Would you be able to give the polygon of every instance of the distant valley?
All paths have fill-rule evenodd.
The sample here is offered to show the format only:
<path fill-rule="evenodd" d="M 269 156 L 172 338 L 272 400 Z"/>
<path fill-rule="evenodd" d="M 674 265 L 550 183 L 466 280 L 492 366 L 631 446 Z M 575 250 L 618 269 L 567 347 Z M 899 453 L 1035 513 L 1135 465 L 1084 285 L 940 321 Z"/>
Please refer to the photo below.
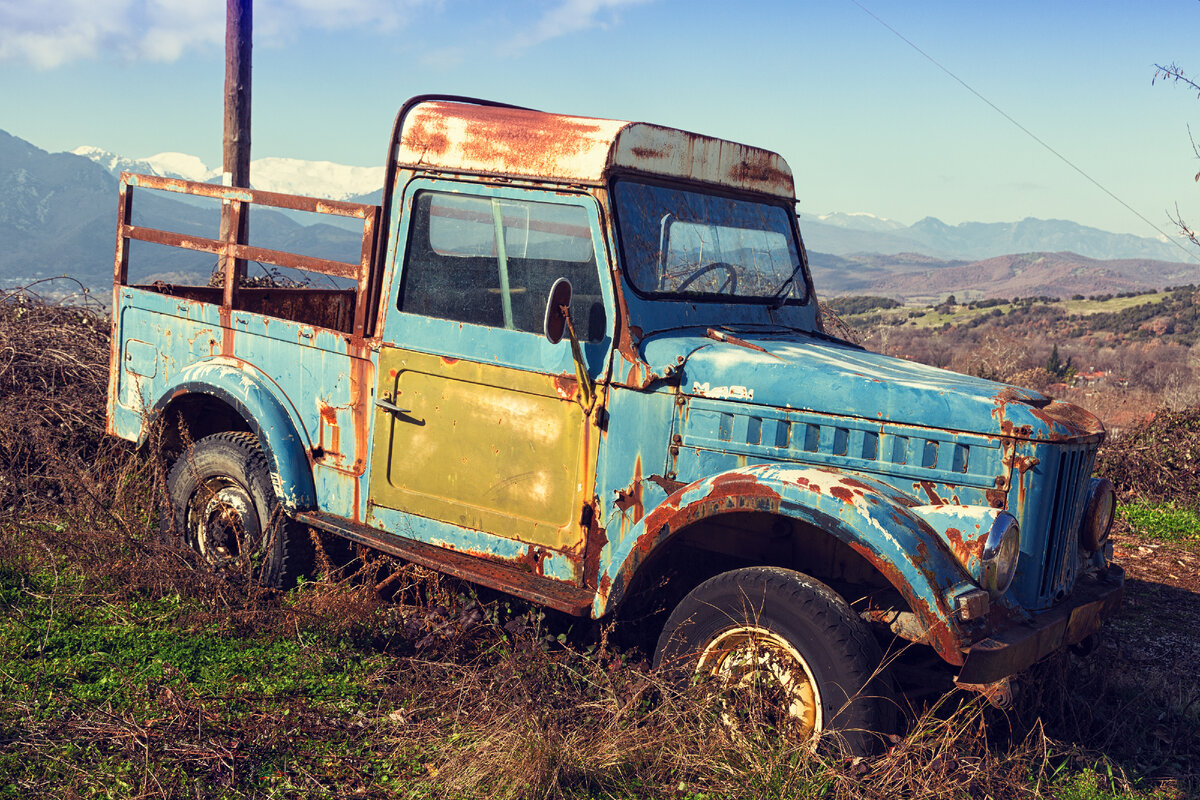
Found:
<path fill-rule="evenodd" d="M 1111 233 L 1068 221 L 1029 219 L 1011 223 L 966 223 L 952 226 L 930 217 L 909 226 L 865 214 L 838 213 L 816 216 L 804 213 L 799 218 L 817 290 L 822 299 L 849 294 L 870 294 L 923 303 L 954 294 L 961 300 L 1035 295 L 1061 297 L 1144 290 L 1200 282 L 1200 264 L 1172 243 L 1153 238 Z M 168 152 L 140 160 L 89 147 L 52 154 L 0 130 L 0 233 L 6 245 L 0 252 L 0 286 L 17 286 L 50 276 L 71 275 L 95 291 L 111 284 L 118 176 L 122 170 L 217 182 L 219 173 L 194 156 Z M 255 188 L 377 204 L 383 169 L 266 157 L 252 162 L 251 173 Z M 358 234 L 345 226 L 257 209 L 251 227 L 252 243 L 343 260 L 357 260 Z M 136 201 L 142 224 L 216 236 L 216 209 L 152 194 Z M 201 274 L 212 269 L 212 258 L 165 250 L 146 261 L 153 266 L 136 279 L 169 279 L 181 273 Z"/>

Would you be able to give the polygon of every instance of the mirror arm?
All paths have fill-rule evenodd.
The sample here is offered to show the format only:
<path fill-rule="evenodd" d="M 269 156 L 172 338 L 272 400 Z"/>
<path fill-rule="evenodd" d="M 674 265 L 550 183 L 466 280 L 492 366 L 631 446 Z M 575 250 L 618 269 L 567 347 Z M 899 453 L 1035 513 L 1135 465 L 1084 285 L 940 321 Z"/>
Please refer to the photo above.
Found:
<path fill-rule="evenodd" d="M 590 414 L 595 402 L 595 385 L 587 371 L 581 347 L 573 325 L 569 311 L 569 307 L 564 305 L 559 307 L 563 315 L 572 350 L 572 354 L 575 365 L 577 378 L 580 389 L 580 403 L 586 414 Z"/>

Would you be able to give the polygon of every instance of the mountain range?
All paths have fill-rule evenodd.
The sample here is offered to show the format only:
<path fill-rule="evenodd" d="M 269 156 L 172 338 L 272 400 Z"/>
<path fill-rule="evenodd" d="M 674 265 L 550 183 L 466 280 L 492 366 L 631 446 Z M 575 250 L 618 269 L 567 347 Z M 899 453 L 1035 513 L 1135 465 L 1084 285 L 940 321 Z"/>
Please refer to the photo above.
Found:
<path fill-rule="evenodd" d="M 49 153 L 0 130 L 0 242 L 0 286 L 20 286 L 54 276 L 72 276 L 90 290 L 101 292 L 111 286 L 119 182 L 105 165 L 72 153 Z M 250 244 L 346 261 L 359 260 L 359 233 L 324 222 L 305 224 L 286 214 L 269 209 L 254 209 L 251 215 Z M 135 224 L 216 239 L 219 227 L 219 206 L 212 200 L 203 205 L 179 200 L 167 193 L 140 190 L 134 198 Z M 133 243 L 129 277 L 135 282 L 169 281 L 186 275 L 190 283 L 207 276 L 216 262 L 214 256 L 138 242 Z"/>
<path fill-rule="evenodd" d="M 1144 289 L 1200 281 L 1200 266 L 1170 241 L 1112 233 L 1063 220 L 1024 219 L 1018 222 L 947 224 L 930 216 L 910 226 L 864 213 L 834 213 L 818 216 L 802 214 L 799 220 L 820 296 L 868 293 L 912 300 L 934 299 L 956 292 L 960 297 L 1063 296 Z M 81 147 L 69 153 L 50 153 L 0 130 L 0 233 L 6 246 L 0 250 L 0 286 L 22 285 L 46 276 L 69 274 L 96 291 L 110 285 L 118 177 L 122 170 L 219 183 L 219 171 L 193 156 L 173 152 L 135 159 L 92 147 Z M 278 158 L 252 160 L 251 177 L 254 188 L 367 203 L 379 203 L 382 169 Z M 256 208 L 252 216 L 252 244 L 356 262 L 359 237 L 341 220 L 314 222 L 294 214 Z M 139 191 L 135 204 L 139 224 L 216 237 L 216 205 L 204 207 L 163 193 Z M 130 274 L 135 280 L 172 279 L 182 274 L 208 274 L 213 257 L 137 243 L 147 267 Z"/>
<path fill-rule="evenodd" d="M 800 225 L 806 244 L 810 249 L 834 255 L 858 253 L 917 253 L 948 260 L 979 260 L 1012 253 L 1069 251 L 1093 259 L 1124 259 L 1135 258 L 1177 261 L 1188 256 L 1176 244 L 1162 239 L 1113 233 L 1067 221 L 1029 218 L 1009 223 L 964 222 L 953 226 L 929 216 L 909 226 L 864 214 L 830 214 L 816 217 L 801 214 Z"/>
<path fill-rule="evenodd" d="M 346 166 L 325 161 L 311 161 L 272 157 L 251 160 L 250 171 L 254 188 L 273 192 L 308 195 L 337 200 L 348 200 L 371 193 L 383 185 L 383 167 Z M 128 158 L 96 147 L 83 146 L 72 149 L 71 154 L 86 158 L 103 167 L 118 179 L 122 171 L 176 178 L 194 181 L 219 183 L 222 173 L 221 167 L 209 167 L 198 157 L 180 153 L 166 152 L 144 158 Z"/>

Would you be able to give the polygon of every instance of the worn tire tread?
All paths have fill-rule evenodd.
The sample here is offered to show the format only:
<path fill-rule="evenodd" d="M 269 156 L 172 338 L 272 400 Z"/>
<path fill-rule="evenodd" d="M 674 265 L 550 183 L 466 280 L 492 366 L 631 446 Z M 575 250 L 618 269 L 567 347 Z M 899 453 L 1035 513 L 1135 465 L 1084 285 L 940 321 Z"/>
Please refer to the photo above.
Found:
<path fill-rule="evenodd" d="M 668 618 L 655 653 L 655 667 L 662 667 L 666 656 L 681 654 L 680 643 L 672 638 L 680 635 L 699 613 L 709 613 L 721 603 L 744 597 L 750 607 L 747 614 L 763 614 L 766 604 L 776 604 L 806 618 L 823 643 L 840 679 L 834 686 L 842 695 L 855 698 L 848 707 L 827 720 L 827 725 L 839 731 L 844 745 L 853 752 L 869 752 L 878 741 L 871 733 L 890 733 L 896 726 L 896 707 L 890 682 L 879 670 L 882 657 L 876 640 L 843 598 L 822 582 L 797 571 L 775 567 L 752 567 L 725 572 L 707 580 L 681 601 Z M 831 695 L 831 685 L 822 686 L 823 707 Z M 728 608 L 721 608 L 722 613 L 731 613 Z"/>
<path fill-rule="evenodd" d="M 181 509 L 173 495 L 173 489 L 187 472 L 195 470 L 195 453 L 197 446 L 206 449 L 226 448 L 228 456 L 241 463 L 248 483 L 257 484 L 267 500 L 270 519 L 262 521 L 264 530 L 273 523 L 274 530 L 267 534 L 280 537 L 278 565 L 271 575 L 258 576 L 260 583 L 271 588 L 282 588 L 292 585 L 300 577 L 311 572 L 315 562 L 314 548 L 306 529 L 283 512 L 270 478 L 270 465 L 256 435 L 246 431 L 226 431 L 213 434 L 193 443 L 173 464 L 167 475 L 163 511 L 159 520 L 160 540 L 184 545 L 184 521 L 177 516 Z"/>

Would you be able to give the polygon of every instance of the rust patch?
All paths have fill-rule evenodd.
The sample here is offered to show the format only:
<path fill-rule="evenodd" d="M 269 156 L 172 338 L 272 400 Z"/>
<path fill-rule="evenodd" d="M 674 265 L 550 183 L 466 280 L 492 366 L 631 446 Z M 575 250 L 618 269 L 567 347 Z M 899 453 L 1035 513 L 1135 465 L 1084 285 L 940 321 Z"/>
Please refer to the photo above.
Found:
<path fill-rule="evenodd" d="M 851 491 L 843 486 L 838 485 L 831 488 L 829 493 L 833 496 L 847 503 L 853 503 L 855 494 Z"/>
<path fill-rule="evenodd" d="M 587 523 L 585 534 L 583 568 L 584 585 L 593 588 L 597 587 L 597 579 L 600 573 L 600 557 L 607 544 L 606 529 L 598 525 L 597 501 L 593 500 L 590 506 L 591 511 L 587 516 Z"/>
<path fill-rule="evenodd" d="M 220 351 L 222 355 L 228 356 L 232 356 L 234 351 L 234 335 L 231 318 L 232 310 L 229 306 L 221 305 L 218 307 L 221 332 L 221 346 Z"/>
<path fill-rule="evenodd" d="M 441 356 L 441 360 L 444 364 L 449 365 L 453 365 L 458 363 L 459 359 L 454 357 L 446 356 Z"/>
<path fill-rule="evenodd" d="M 943 504 L 945 501 L 938 495 L 934 483 L 930 481 L 919 481 L 919 488 L 923 491 L 930 503 L 935 504 Z"/>
<path fill-rule="evenodd" d="M 318 405 L 320 420 L 319 425 L 318 446 L 323 456 L 328 454 L 337 457 L 341 456 L 340 439 L 340 428 L 337 421 L 336 409 L 322 400 L 318 400 Z M 331 433 L 328 446 L 325 439 L 327 427 Z"/>
<path fill-rule="evenodd" d="M 669 155 L 668 151 L 644 146 L 632 147 L 631 152 L 636 158 L 646 160 L 655 160 L 665 158 Z"/>
<path fill-rule="evenodd" d="M 642 462 L 639 454 L 635 460 L 633 479 L 628 488 L 617 490 L 614 505 L 622 512 L 623 516 L 627 516 L 627 512 L 631 512 L 630 523 L 635 524 L 644 516 Z"/>
<path fill-rule="evenodd" d="M 650 475 L 645 479 L 657 485 L 669 495 L 682 488 L 687 485 L 686 483 L 676 480 L 657 475 Z"/>
<path fill-rule="evenodd" d="M 1013 465 L 1022 475 L 1040 463 L 1040 459 L 1032 456 L 1019 456 L 1013 459 Z"/>
<path fill-rule="evenodd" d="M 1082 436 L 1103 438 L 1105 434 L 1105 429 L 1102 422 L 1093 414 L 1080 406 L 1055 400 L 1044 408 L 1030 410 L 1033 415 L 1049 425 L 1055 425 L 1068 429 L 1066 436 L 1052 437 L 1052 440 Z"/>
<path fill-rule="evenodd" d="M 575 399 L 579 391 L 578 380 L 574 377 L 559 375 L 553 378 L 556 393 L 560 399 L 571 401 Z"/>
<path fill-rule="evenodd" d="M 979 535 L 978 530 L 975 536 L 968 536 L 958 529 L 949 527 L 944 533 L 951 550 L 959 562 L 965 566 L 981 560 L 987 536 Z"/>
<path fill-rule="evenodd" d="M 734 180 L 741 183 L 764 184 L 774 188 L 780 193 L 794 192 L 793 178 L 790 174 L 779 167 L 780 160 L 775 154 L 764 151 L 748 151 L 748 156 L 733 168 L 731 176 Z"/>
<path fill-rule="evenodd" d="M 454 154 L 465 161 L 502 166 L 506 171 L 537 177 L 552 177 L 559 172 L 559 165 L 593 148 L 596 137 L 603 129 L 599 121 L 527 110 L 480 105 L 436 101 L 421 104 L 412 111 L 401 137 L 401 148 L 417 155 L 421 163 L 429 163 L 447 154 L 452 144 L 459 151 Z M 457 125 L 465 125 L 469 133 L 465 136 L 455 136 L 456 144 L 449 136 L 449 119 Z"/>
<path fill-rule="evenodd" d="M 544 574 L 544 563 L 550 552 L 539 546 L 530 546 L 520 560 L 520 564 L 534 574 L 539 576 Z"/>

